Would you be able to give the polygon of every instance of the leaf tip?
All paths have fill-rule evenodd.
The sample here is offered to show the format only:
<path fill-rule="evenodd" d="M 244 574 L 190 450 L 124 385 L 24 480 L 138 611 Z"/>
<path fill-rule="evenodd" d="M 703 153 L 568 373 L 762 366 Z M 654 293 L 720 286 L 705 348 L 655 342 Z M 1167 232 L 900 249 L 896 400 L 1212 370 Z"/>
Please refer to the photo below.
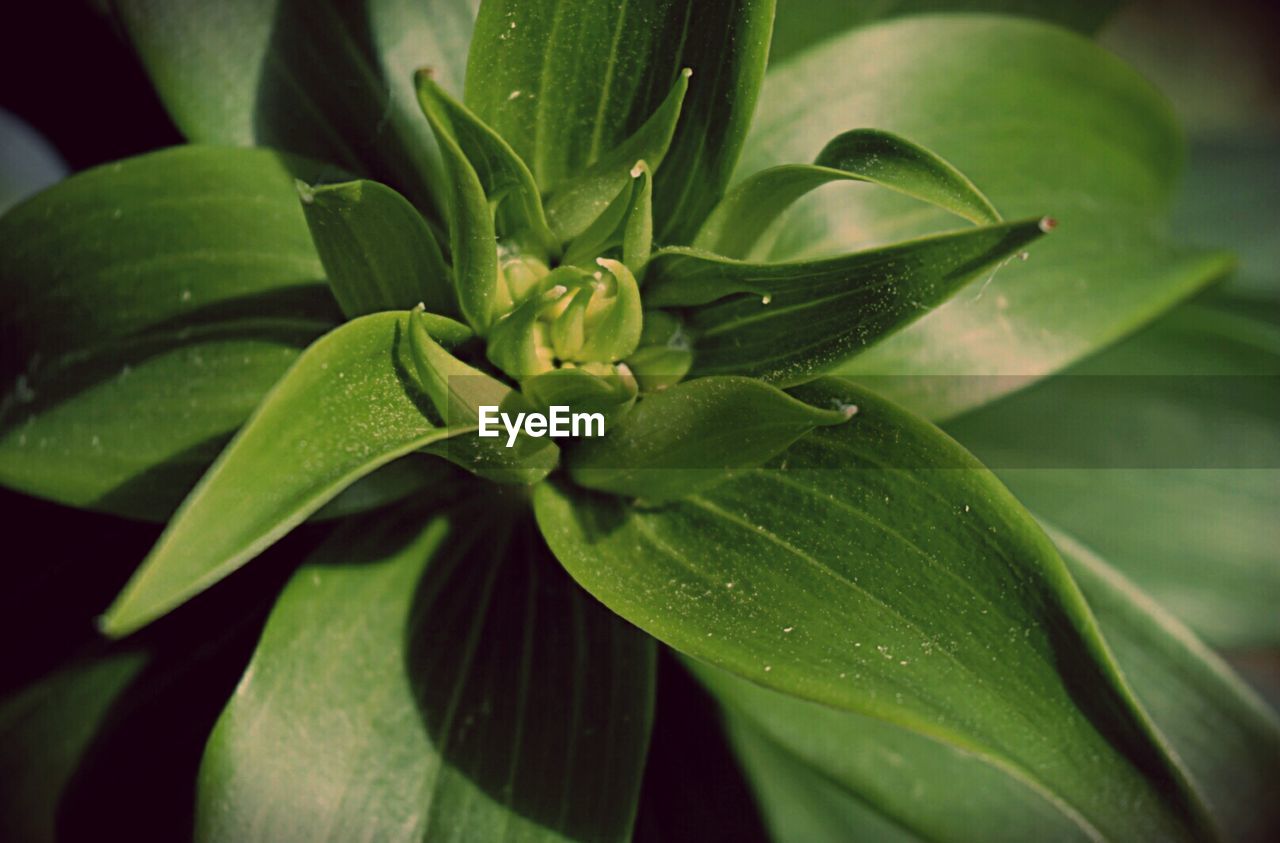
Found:
<path fill-rule="evenodd" d="M 1051 232 L 1057 228 L 1058 222 L 1054 217 L 1048 216 L 1044 216 L 1039 221 L 1038 226 L 1041 232 L 1046 233 Z"/>
<path fill-rule="evenodd" d="M 300 200 L 304 204 L 312 204 L 315 199 L 315 190 L 311 185 L 300 179 L 295 179 L 294 184 Z"/>

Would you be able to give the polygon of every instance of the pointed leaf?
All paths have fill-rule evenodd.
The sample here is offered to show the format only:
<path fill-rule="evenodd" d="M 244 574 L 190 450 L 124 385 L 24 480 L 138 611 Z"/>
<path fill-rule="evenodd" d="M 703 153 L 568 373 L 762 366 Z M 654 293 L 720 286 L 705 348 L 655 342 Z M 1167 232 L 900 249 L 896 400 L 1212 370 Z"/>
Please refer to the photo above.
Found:
<path fill-rule="evenodd" d="M 539 523 L 557 557 L 580 583 L 618 613 L 681 651 L 776 690 L 896 723 L 949 744 L 1032 783 L 1108 837 L 1185 839 L 1198 835 L 1200 807 L 1113 663 L 1087 607 L 1047 537 L 994 477 L 940 431 L 844 381 L 827 380 L 800 391 L 808 403 L 855 402 L 860 411 L 848 425 L 815 430 L 769 467 L 750 471 L 677 504 L 644 508 L 543 483 L 534 494 Z"/>
<path fill-rule="evenodd" d="M 499 277 L 497 243 L 493 215 L 480 178 L 460 145 L 450 111 L 441 104 L 428 71 L 419 71 L 415 77 L 422 110 L 435 135 L 443 157 L 448 193 L 447 209 L 455 290 L 462 313 L 475 331 L 483 337 L 492 323 L 510 303 L 502 298 L 506 290 Z"/>
<path fill-rule="evenodd" d="M 761 466 L 815 427 L 841 424 L 851 419 L 858 408 L 820 408 L 805 403 L 759 381 L 740 377 L 712 377 L 686 382 L 644 398 L 605 438 L 579 441 L 568 459 L 569 474 L 580 486 L 651 501 L 679 498 L 724 480 L 735 471 Z"/>
<path fill-rule="evenodd" d="M 637 281 L 629 269 L 619 261 L 598 257 L 597 264 L 613 278 L 612 295 L 602 294 L 596 299 L 603 311 L 593 325 L 589 323 L 582 347 L 575 359 L 588 361 L 615 362 L 634 352 L 639 342 L 643 325 L 643 310 Z"/>
<path fill-rule="evenodd" d="M 407 314 L 384 313 L 363 317 L 334 330 L 309 347 L 274 388 L 192 492 L 145 561 L 103 618 L 103 629 L 112 636 L 121 636 L 157 618 L 240 567 L 361 476 L 447 435 L 448 431 L 430 422 L 419 407 L 425 397 L 410 390 L 402 336 L 408 326 Z"/>
<path fill-rule="evenodd" d="M 635 178 L 634 169 L 639 161 L 646 161 L 652 169 L 659 167 L 670 146 L 688 88 L 692 72 L 686 68 L 681 71 L 663 102 L 634 133 L 582 171 L 574 174 L 552 190 L 548 203 L 548 213 L 555 231 L 564 239 L 571 239 L 580 235 L 606 208 L 611 198 L 628 184 L 628 178 Z"/>
<path fill-rule="evenodd" d="M 279 599 L 252 662 L 208 742 L 199 782 L 198 840 L 344 841 L 363 836 L 390 841 L 437 839 L 622 841 L 629 839 L 652 713 L 653 643 L 595 603 L 558 570 L 527 524 L 511 524 L 510 514 L 475 502 L 469 508 L 427 519 L 420 511 L 351 525 L 317 553 L 295 576 Z"/>
<path fill-rule="evenodd" d="M 936 154 L 903 138 L 879 130 L 861 129 L 843 133 L 828 143 L 812 165 L 783 165 L 757 172 L 734 187 L 712 211 L 694 239 L 693 246 L 735 259 L 759 258 L 767 255 L 767 243 L 761 243 L 764 234 L 787 208 L 804 195 L 835 180 L 866 181 L 935 205 L 979 225 L 1000 223 L 1000 215 L 969 179 Z"/>
<path fill-rule="evenodd" d="M 689 666 L 721 700 L 729 713 L 735 743 L 751 765 L 759 741 L 767 742 L 797 765 L 805 766 L 924 839 L 934 841 L 981 839 L 1019 841 L 1032 836 L 1057 840 L 1095 840 L 1097 831 L 1003 771 L 945 744 L 881 720 L 833 710 L 755 686 L 725 672 L 690 662 Z M 1280 770 L 1280 727 L 1274 714 L 1194 636 L 1103 562 L 1063 534 L 1053 533 L 1055 542 L 1090 604 L 1108 644 L 1135 693 L 1178 756 L 1213 815 L 1219 840 L 1256 840 L 1275 822 L 1276 809 L 1264 792 Z"/>
<path fill-rule="evenodd" d="M 432 112 L 448 129 L 474 169 L 490 202 L 499 203 L 499 234 L 528 239 L 531 246 L 542 249 L 545 254 L 556 254 L 559 245 L 549 229 L 539 189 L 527 167 L 506 141 L 463 105 L 452 98 L 429 75 L 420 74 L 418 78 L 419 98 L 432 103 Z"/>
<path fill-rule="evenodd" d="M 677 248 L 659 251 L 647 265 L 645 302 L 651 306 L 705 305 L 690 311 L 685 323 L 693 336 L 694 374 L 743 373 L 783 384 L 793 384 L 836 369 L 953 296 L 963 286 L 985 272 L 989 279 L 1002 270 L 997 261 L 1008 259 L 1051 227 L 1048 219 L 1001 224 L 932 237 L 835 258 L 772 264 L 755 264 L 729 260 L 694 250 Z M 1003 268 L 1015 276 L 1022 266 Z"/>
<path fill-rule="evenodd" d="M 460 91 L 477 0 L 432 0 L 430 4 L 383 0 L 353 4 L 322 0 L 232 0 L 212 6 L 199 0 L 122 0 L 111 5 L 175 123 L 192 141 L 241 146 L 263 145 L 311 156 L 395 186 L 418 206 L 443 221 L 444 195 L 434 195 L 441 168 L 431 134 L 419 115 L 412 83 L 413 70 L 430 63 L 443 84 Z"/>
<path fill-rule="evenodd" d="M 436 240 L 419 212 L 395 190 L 376 182 L 363 180 L 311 187 L 299 182 L 298 190 L 311 234 L 335 297 L 347 318 L 388 310 L 406 310 L 421 302 L 433 313 L 452 315 L 458 313 L 450 275 Z"/>
<path fill-rule="evenodd" d="M 1225 256 L 1190 250 L 1164 236 L 1164 217 L 1179 169 L 1180 139 L 1168 105 L 1150 85 L 1100 46 L 1060 28 L 1011 18 L 955 15 L 907 18 L 845 34 L 780 67 L 769 76 L 740 172 L 806 160 L 828 139 L 847 128 L 851 117 L 940 151 L 978 185 L 1007 218 L 1049 212 L 1061 222 L 1059 234 L 1039 246 L 1027 266 L 999 274 L 980 296 L 958 296 L 899 334 L 841 367 L 838 373 L 857 375 L 1011 375 L 1031 379 L 1053 372 L 1135 328 L 1225 270 Z M 834 254 L 935 231 L 948 220 L 943 212 L 925 213 L 909 199 L 884 191 L 860 190 L 808 196 L 792 210 L 771 257 L 778 259 Z M 903 377 L 891 395 L 933 418 L 947 417 L 1019 386 L 1018 378 L 955 378 L 931 383 Z"/>

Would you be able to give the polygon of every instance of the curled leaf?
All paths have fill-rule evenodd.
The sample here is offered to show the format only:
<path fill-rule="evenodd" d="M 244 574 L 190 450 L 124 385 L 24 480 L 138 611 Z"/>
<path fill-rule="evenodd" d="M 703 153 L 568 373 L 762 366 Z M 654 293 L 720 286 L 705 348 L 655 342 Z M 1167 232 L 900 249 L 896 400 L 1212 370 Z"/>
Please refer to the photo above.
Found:
<path fill-rule="evenodd" d="M 978 225 L 1000 223 L 1001 217 L 986 197 L 954 166 L 924 147 L 889 132 L 861 128 L 840 134 L 826 145 L 812 165 L 781 165 L 757 172 L 734 187 L 709 214 L 692 245 L 731 258 L 743 259 L 767 253 L 767 243 L 762 242 L 767 229 L 796 201 L 819 186 L 842 180 L 869 182 L 918 199 L 948 211 Z"/>

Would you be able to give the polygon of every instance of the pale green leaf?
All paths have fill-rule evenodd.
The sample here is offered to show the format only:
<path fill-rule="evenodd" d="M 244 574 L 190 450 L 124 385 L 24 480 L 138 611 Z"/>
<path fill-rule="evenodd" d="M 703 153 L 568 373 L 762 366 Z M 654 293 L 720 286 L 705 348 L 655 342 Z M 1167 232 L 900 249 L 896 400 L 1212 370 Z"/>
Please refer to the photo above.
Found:
<path fill-rule="evenodd" d="M 1280 524 L 1274 516 L 1280 506 L 1280 413 L 1275 391 L 1280 379 L 1280 325 L 1259 318 L 1268 311 L 1250 303 L 1219 297 L 1180 307 L 1135 336 L 1047 381 L 953 421 L 947 430 L 991 466 L 1028 506 L 1089 544 L 1166 607 L 1217 646 L 1272 646 L 1280 642 L 1280 620 L 1274 596 L 1280 592 Z"/>
<path fill-rule="evenodd" d="M 835 181 L 866 181 L 935 205 L 979 225 L 1000 223 L 1001 217 L 986 198 L 962 173 L 931 151 L 889 133 L 872 129 L 857 129 L 838 135 L 819 153 L 813 165 L 782 165 L 757 172 L 734 187 L 707 217 L 692 245 L 730 258 L 743 259 L 767 255 L 767 245 L 762 236 L 791 204 L 817 188 Z"/>
<path fill-rule="evenodd" d="M 1179 135 L 1167 104 L 1151 86 L 1107 52 L 1082 37 L 1042 23 L 990 16 L 939 16 L 902 19 L 844 34 L 770 72 L 740 170 L 744 174 L 775 165 L 808 160 L 825 141 L 854 122 L 898 134 L 938 151 L 976 183 L 1007 218 L 1046 213 L 1060 221 L 1058 232 L 1038 247 L 1028 264 L 1001 272 L 980 292 L 958 296 L 838 371 L 852 375 L 1012 375 L 1018 378 L 901 379 L 892 395 L 928 416 L 944 418 L 1060 368 L 1132 330 L 1226 269 L 1226 257 L 1186 249 L 1164 235 L 1164 217 L 1174 187 L 1181 154 Z M 915 236 L 944 226 L 947 216 L 890 193 L 833 185 L 799 201 L 785 222 L 773 258 L 836 253 Z"/>
<path fill-rule="evenodd" d="M 234 0 L 212 4 L 198 0 L 119 0 L 112 7 L 175 123 L 191 141 L 243 146 L 262 145 L 311 156 L 395 186 L 424 210 L 443 218 L 443 197 L 436 194 L 440 167 L 431 134 L 418 112 L 412 81 L 413 71 L 431 64 L 441 83 L 459 92 L 478 0 L 374 0 L 346 4 L 331 0 Z"/>

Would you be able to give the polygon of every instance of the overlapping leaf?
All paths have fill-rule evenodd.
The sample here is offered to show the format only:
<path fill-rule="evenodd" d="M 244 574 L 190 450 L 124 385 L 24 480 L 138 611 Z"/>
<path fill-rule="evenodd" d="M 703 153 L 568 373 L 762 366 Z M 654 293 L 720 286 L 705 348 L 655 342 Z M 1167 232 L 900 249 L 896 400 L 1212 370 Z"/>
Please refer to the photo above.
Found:
<path fill-rule="evenodd" d="M 729 258 L 741 259 L 765 257 L 769 244 L 762 237 L 791 204 L 817 188 L 836 181 L 865 181 L 920 199 L 980 225 L 1001 222 L 1000 215 L 983 194 L 964 175 L 934 153 L 903 138 L 879 130 L 863 129 L 847 131 L 831 140 L 818 155 L 813 165 L 796 164 L 782 165 L 757 172 L 736 185 L 708 215 L 692 245 Z"/>
<path fill-rule="evenodd" d="M 1034 219 L 978 228 L 827 259 L 762 264 L 728 260 L 695 249 L 672 248 L 655 253 L 646 270 L 646 304 L 658 306 L 703 305 L 689 310 L 685 323 L 692 337 L 694 374 L 739 373 L 781 384 L 794 384 L 846 366 L 873 345 L 927 313 L 983 273 L 994 274 L 1000 261 L 1009 259 L 1049 228 L 1044 220 Z"/>
<path fill-rule="evenodd" d="M 1274 516 L 1280 504 L 1280 441 L 1277 437 L 1276 385 L 1280 382 L 1280 330 L 1254 304 L 1221 297 L 1180 307 L 1136 336 L 1030 389 L 955 420 L 947 429 L 997 471 L 1026 504 L 1103 552 L 1109 561 L 1211 642 L 1221 646 L 1259 646 L 1280 643 L 1280 621 L 1273 596 L 1280 591 L 1280 571 L 1275 564 L 1280 528 Z"/>
<path fill-rule="evenodd" d="M 0 475 L 6 484 L 63 502 L 152 519 L 167 518 L 213 455 L 302 348 L 339 319 L 291 186 L 294 175 L 314 178 L 315 165 L 263 151 L 186 147 L 146 155 L 80 173 L 10 212 L 0 222 L 0 295 L 6 363 L 22 363 L 25 372 L 6 372 L 6 395 L 0 408 Z"/>
<path fill-rule="evenodd" d="M 477 4 L 476 0 L 435 0 L 430 3 L 378 0 L 356 3 L 304 0 L 238 0 L 211 5 L 200 0 L 124 0 L 112 6 L 175 123 L 194 142 L 266 146 L 310 156 L 392 184 L 425 210 L 434 210 L 443 220 L 443 200 L 434 192 L 439 180 L 439 164 L 431 134 L 418 113 L 412 80 L 414 70 L 431 64 L 442 84 L 460 92 L 467 49 Z"/>
<path fill-rule="evenodd" d="M 513 522 L 503 506 L 472 507 L 427 519 L 419 510 L 345 528 L 298 572 L 277 603 L 253 661 L 210 739 L 201 773 L 197 840 L 343 841 L 366 834 L 380 840 L 483 839 L 618 841 L 629 839 L 652 712 L 653 644 L 581 592 L 534 543 L 532 524 Z"/>
<path fill-rule="evenodd" d="M 1163 220 L 1181 159 L 1178 133 L 1164 100 L 1137 75 L 1093 43 L 1054 26 L 993 16 L 936 16 L 888 22 L 845 34 L 771 71 L 742 161 L 741 173 L 808 159 L 831 137 L 853 125 L 872 126 L 907 137 L 939 153 L 970 177 L 1005 215 L 1050 214 L 1061 222 L 1057 234 L 1039 247 L 1029 264 L 999 275 L 979 293 L 957 297 L 839 371 L 856 375 L 955 375 L 949 379 L 901 379 L 892 395 L 931 417 L 945 417 L 989 399 L 1018 381 L 963 376 L 998 374 L 1038 377 L 1055 371 L 1139 325 L 1226 269 L 1225 257 L 1181 248 L 1162 236 Z M 799 202 L 781 234 L 773 257 L 836 253 L 914 236 L 946 224 L 942 212 L 925 212 L 903 196 L 836 185 Z"/>
<path fill-rule="evenodd" d="M 754 106 L 767 55 L 773 16 L 773 0 L 717 0 L 710 2 L 655 0 L 617 4 L 539 0 L 495 0 L 482 7 L 468 64 L 467 103 L 517 149 L 545 190 L 550 190 L 620 145 L 655 112 L 685 68 L 692 68 L 695 80 L 662 167 L 650 160 L 656 171 L 655 214 L 663 240 L 688 238 L 727 184 Z"/>
<path fill-rule="evenodd" d="M 376 182 L 363 180 L 315 187 L 299 184 L 298 191 L 313 240 L 324 267 L 331 288 L 347 319 L 385 310 L 406 310 L 422 303 L 432 313 L 454 316 L 458 312 L 448 269 L 434 236 L 417 210 L 393 189 Z"/>
<path fill-rule="evenodd" d="M 269 394 L 183 504 L 147 559 L 104 617 L 104 629 L 111 635 L 123 635 L 145 624 L 216 582 L 262 551 L 360 477 L 451 433 L 424 414 L 426 396 L 413 390 L 407 351 L 400 339 L 408 326 L 407 314 L 385 313 L 361 317 L 331 332 L 309 348 Z"/>
<path fill-rule="evenodd" d="M 1019 841 L 1034 837 L 1056 840 L 1091 840 L 1098 833 L 1044 794 L 982 759 L 889 722 L 822 707 L 755 686 L 720 670 L 690 663 L 691 668 L 725 704 L 730 722 L 730 731 L 776 825 L 792 808 L 778 803 L 772 780 L 799 766 L 835 790 L 833 805 L 854 799 L 921 839 L 935 841 L 975 839 Z M 1255 840 L 1275 818 L 1269 801 L 1263 794 L 1280 769 L 1280 729 L 1273 714 L 1186 630 L 1102 562 L 1066 537 L 1057 534 L 1054 539 L 1086 596 L 1120 668 L 1191 777 L 1212 814 L 1220 840 Z M 862 816 L 854 821 L 829 807 L 818 812 L 848 837 L 867 833 Z"/>
<path fill-rule="evenodd" d="M 977 756 L 1023 782 L 1101 836 L 1186 838 L 1197 834 L 1201 807 L 1111 661 L 1091 616 L 1048 539 L 994 477 L 940 432 L 843 381 L 822 381 L 802 393 L 813 404 L 835 399 L 860 406 L 851 424 L 814 431 L 775 463 L 663 508 L 641 507 L 544 484 L 534 496 L 539 522 L 553 550 L 575 578 L 612 609 L 683 652 L 775 689 L 898 724 Z"/>

